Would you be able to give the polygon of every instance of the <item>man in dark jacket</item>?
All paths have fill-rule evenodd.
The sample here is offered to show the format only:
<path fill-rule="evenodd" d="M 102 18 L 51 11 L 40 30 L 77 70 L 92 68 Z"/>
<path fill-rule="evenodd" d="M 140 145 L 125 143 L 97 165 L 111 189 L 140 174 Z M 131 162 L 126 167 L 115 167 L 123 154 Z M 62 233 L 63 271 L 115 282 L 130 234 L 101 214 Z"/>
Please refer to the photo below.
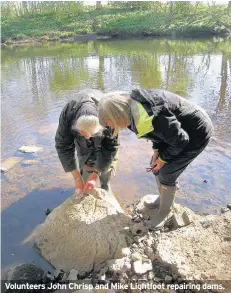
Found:
<path fill-rule="evenodd" d="M 103 95 L 103 93 L 97 90 L 83 90 L 76 95 L 75 99 L 68 102 L 62 111 L 59 119 L 59 123 L 55 138 L 57 152 L 65 172 L 71 172 L 73 176 L 77 195 L 89 192 L 95 186 L 98 176 L 101 184 L 101 188 L 108 190 L 110 177 L 115 168 L 116 160 L 117 160 L 116 156 L 119 144 L 118 143 L 118 137 L 114 137 L 110 128 L 103 128 L 99 123 L 97 106 L 100 99 Z M 78 166 L 75 157 L 75 150 L 77 150 Z M 89 175 L 87 179 L 85 178 L 87 173 Z"/>
<path fill-rule="evenodd" d="M 213 130 L 213 125 L 208 115 L 202 108 L 175 94 L 170 92 L 158 89 L 137 89 L 126 95 L 113 95 L 102 98 L 99 104 L 99 118 L 101 126 L 108 126 L 114 129 L 114 134 L 118 135 L 118 130 L 127 127 L 136 134 L 138 138 L 144 138 L 152 141 L 154 153 L 152 157 L 151 169 L 156 176 L 156 180 L 159 190 L 160 196 L 158 200 L 151 205 L 146 206 L 152 208 L 159 206 L 158 212 L 152 215 L 152 227 L 157 227 L 161 226 L 171 210 L 175 195 L 177 179 L 183 171 L 204 149 L 208 143 Z"/>

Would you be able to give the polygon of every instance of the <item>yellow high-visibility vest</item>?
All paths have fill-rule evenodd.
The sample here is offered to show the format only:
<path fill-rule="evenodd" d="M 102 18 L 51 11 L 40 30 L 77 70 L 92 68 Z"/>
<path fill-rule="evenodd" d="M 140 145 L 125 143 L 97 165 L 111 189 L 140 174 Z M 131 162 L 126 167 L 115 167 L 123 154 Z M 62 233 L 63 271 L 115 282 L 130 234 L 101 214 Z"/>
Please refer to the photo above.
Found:
<path fill-rule="evenodd" d="M 153 128 L 152 121 L 154 116 L 149 116 L 145 109 L 144 108 L 141 103 L 137 102 L 136 103 L 136 104 L 138 108 L 139 114 L 139 118 L 136 124 L 137 132 L 138 130 L 137 137 L 139 138 L 150 132 L 154 131 L 154 126 Z"/>

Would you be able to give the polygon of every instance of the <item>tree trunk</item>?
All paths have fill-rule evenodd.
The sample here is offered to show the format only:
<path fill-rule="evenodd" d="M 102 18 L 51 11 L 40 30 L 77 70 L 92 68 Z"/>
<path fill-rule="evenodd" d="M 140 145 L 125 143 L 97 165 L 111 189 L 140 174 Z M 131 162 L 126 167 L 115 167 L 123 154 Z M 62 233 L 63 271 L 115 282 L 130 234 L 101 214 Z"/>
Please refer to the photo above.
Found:
<path fill-rule="evenodd" d="M 96 9 L 101 9 L 102 8 L 102 4 L 101 1 L 96 1 Z"/>

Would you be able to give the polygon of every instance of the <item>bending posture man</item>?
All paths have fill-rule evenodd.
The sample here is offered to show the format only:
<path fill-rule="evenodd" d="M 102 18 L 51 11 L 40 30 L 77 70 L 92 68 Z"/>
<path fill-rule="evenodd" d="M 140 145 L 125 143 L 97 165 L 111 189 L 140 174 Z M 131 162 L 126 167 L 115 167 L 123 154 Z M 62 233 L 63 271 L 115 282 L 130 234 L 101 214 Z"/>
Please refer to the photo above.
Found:
<path fill-rule="evenodd" d="M 173 204 L 176 190 L 177 179 L 183 171 L 204 149 L 207 145 L 211 136 L 213 129 L 212 123 L 208 115 L 203 109 L 180 96 L 170 92 L 158 89 L 137 89 L 126 95 L 113 95 L 105 97 L 99 102 L 99 119 L 102 126 L 108 126 L 114 129 L 114 134 L 117 135 L 119 129 L 128 127 L 131 131 L 135 132 L 138 138 L 144 138 L 152 141 L 154 153 L 152 157 L 151 169 L 156 176 L 156 181 L 159 189 L 160 197 L 154 204 L 147 207 L 152 208 L 160 206 L 158 212 L 153 214 L 151 221 L 153 228 L 161 226 L 168 215 Z"/>
<path fill-rule="evenodd" d="M 99 101 L 103 94 L 102 92 L 95 90 L 83 90 L 76 95 L 75 100 L 72 100 L 66 104 L 62 111 L 59 119 L 59 123 L 55 138 L 57 152 L 65 172 L 71 172 L 73 176 L 75 186 L 76 194 L 88 193 L 95 186 L 97 178 L 99 177 L 102 189 L 108 190 L 110 177 L 115 167 L 117 150 L 118 150 L 118 137 L 113 136 L 110 128 L 103 128 L 99 123 L 97 106 Z M 77 152 L 79 167 L 78 169 L 77 164 L 75 157 L 75 149 Z"/>

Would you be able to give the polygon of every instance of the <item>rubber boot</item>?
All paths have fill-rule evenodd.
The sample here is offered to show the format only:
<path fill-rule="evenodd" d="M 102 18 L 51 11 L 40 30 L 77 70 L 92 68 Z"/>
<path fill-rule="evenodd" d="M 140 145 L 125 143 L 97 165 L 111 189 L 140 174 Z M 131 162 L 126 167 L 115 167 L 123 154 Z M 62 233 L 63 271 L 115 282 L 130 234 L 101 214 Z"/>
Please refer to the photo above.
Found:
<path fill-rule="evenodd" d="M 171 186 L 161 185 L 160 202 L 160 206 L 158 212 L 152 215 L 151 218 L 151 228 L 154 229 L 159 229 L 163 227 L 165 222 L 166 221 L 168 216 L 171 211 L 174 201 L 175 198 L 176 188 L 175 186 Z"/>
<path fill-rule="evenodd" d="M 144 206 L 149 209 L 155 209 L 159 208 L 160 202 L 160 197 L 158 197 L 155 201 L 155 202 L 149 204 L 145 202 L 144 201 Z M 161 193 L 161 186 L 159 178 L 159 175 L 155 175 L 156 182 L 158 187 L 159 193 L 160 195 Z"/>

